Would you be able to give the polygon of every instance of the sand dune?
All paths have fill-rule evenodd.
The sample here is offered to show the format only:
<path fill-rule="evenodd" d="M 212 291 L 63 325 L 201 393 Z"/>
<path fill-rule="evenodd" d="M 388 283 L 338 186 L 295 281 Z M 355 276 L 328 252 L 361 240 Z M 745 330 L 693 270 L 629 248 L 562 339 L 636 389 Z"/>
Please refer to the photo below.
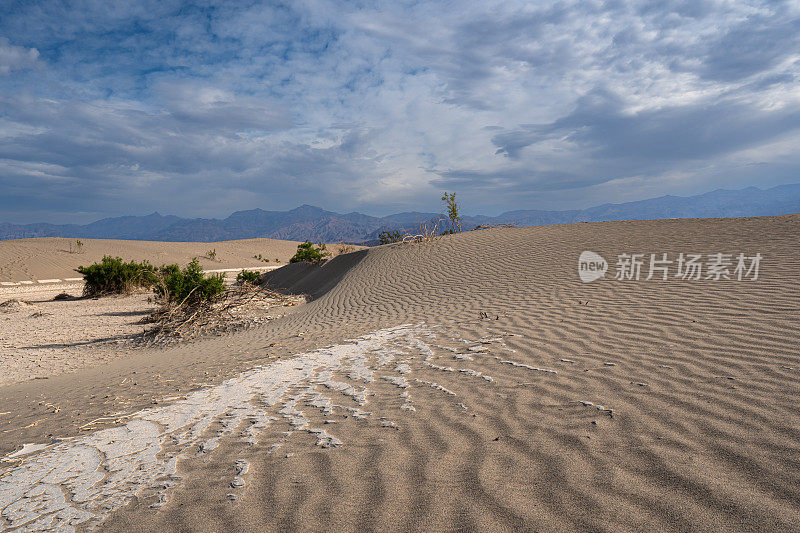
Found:
<path fill-rule="evenodd" d="M 13 282 L 27 280 L 80 277 L 74 270 L 81 265 L 88 265 L 100 260 L 104 255 L 119 256 L 126 260 L 147 260 L 156 265 L 176 263 L 185 264 L 197 256 L 203 269 L 219 269 L 230 267 L 263 266 L 276 264 L 276 258 L 284 265 L 296 251 L 297 242 L 271 239 L 250 239 L 212 243 L 174 243 L 95 239 L 84 239 L 79 254 L 75 239 L 57 238 L 33 238 L 16 240 L 0 241 L 0 282 Z M 210 249 L 217 252 L 214 260 L 204 257 Z M 253 258 L 259 254 L 271 261 L 266 263 Z"/>
<path fill-rule="evenodd" d="M 148 531 L 391 530 L 688 531 L 790 531 L 800 522 L 800 410 L 800 354 L 797 329 L 800 324 L 800 214 L 782 217 L 598 223 L 470 232 L 423 243 L 385 246 L 336 258 L 321 267 L 293 266 L 269 274 L 272 286 L 312 295 L 316 299 L 264 327 L 225 337 L 138 355 L 81 373 L 0 388 L 0 454 L 19 450 L 22 443 L 46 444 L 46 448 L 13 459 L 0 475 L 0 499 L 16 494 L 14 511 L 36 507 L 13 487 L 47 488 L 37 468 L 58 461 L 82 445 L 98 451 L 79 474 L 49 481 L 92 489 L 117 503 L 103 511 L 95 496 L 68 501 L 54 512 L 61 489 L 32 515 L 52 526 L 56 516 L 85 525 L 103 518 L 103 531 Z M 620 253 L 664 254 L 674 259 L 681 253 L 763 255 L 758 280 L 612 280 Z M 605 279 L 583 284 L 578 277 L 577 258 L 584 249 L 594 251 L 612 263 Z M 121 461 L 105 438 L 143 451 Z M 136 464 L 155 464 L 152 476 L 134 475 Z M 98 471 L 107 472 L 93 485 L 84 481 Z M 154 407 L 152 399 L 178 395 Z M 48 435 L 71 438 L 51 444 Z"/>

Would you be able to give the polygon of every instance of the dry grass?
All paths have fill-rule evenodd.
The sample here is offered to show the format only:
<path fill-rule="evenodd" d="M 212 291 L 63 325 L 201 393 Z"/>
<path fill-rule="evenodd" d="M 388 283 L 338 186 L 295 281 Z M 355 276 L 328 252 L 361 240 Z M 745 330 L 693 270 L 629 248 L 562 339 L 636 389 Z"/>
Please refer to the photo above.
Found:
<path fill-rule="evenodd" d="M 435 221 L 427 221 L 420 224 L 420 233 L 415 235 L 410 234 L 406 234 L 401 241 L 401 243 L 418 242 L 428 242 L 433 240 L 436 238 L 441 236 L 439 231 L 440 223 L 449 221 L 447 220 L 449 219 L 441 218 Z"/>
<path fill-rule="evenodd" d="M 331 246 L 330 252 L 332 257 L 336 256 L 354 252 L 356 250 L 355 246 L 343 243 L 337 243 L 332 245 Z"/>

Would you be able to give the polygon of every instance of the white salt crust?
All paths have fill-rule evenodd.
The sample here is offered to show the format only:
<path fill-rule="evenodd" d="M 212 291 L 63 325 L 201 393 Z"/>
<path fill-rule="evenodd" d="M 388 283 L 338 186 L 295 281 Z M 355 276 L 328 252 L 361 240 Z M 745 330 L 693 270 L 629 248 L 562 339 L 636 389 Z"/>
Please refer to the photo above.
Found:
<path fill-rule="evenodd" d="M 399 408 L 409 416 L 416 410 L 411 397 L 412 383 L 432 388 L 452 397 L 457 395 L 441 384 L 412 376 L 415 371 L 429 369 L 468 379 L 481 378 L 489 383 L 494 379 L 473 369 L 444 366 L 431 362 L 437 357 L 429 341 L 436 338 L 432 330 L 421 324 L 387 328 L 340 345 L 331 346 L 247 371 L 214 387 L 191 393 L 188 397 L 168 405 L 146 409 L 130 417 L 126 424 L 49 444 L 29 444 L 2 459 L 10 466 L 0 473 L 0 530 L 72 532 L 77 525 L 92 529 L 134 497 L 155 499 L 154 508 L 166 504 L 171 489 L 182 481 L 176 470 L 180 460 L 214 452 L 223 438 L 233 438 L 255 446 L 266 428 L 281 419 L 290 427 L 277 442 L 265 443 L 270 453 L 277 451 L 289 436 L 307 434 L 315 445 L 325 449 L 340 446 L 344 442 L 311 420 L 335 429 L 336 416 L 368 421 L 372 413 L 364 408 L 378 386 L 393 386 L 402 401 Z M 234 502 L 245 487 L 250 463 L 239 458 L 232 466 L 228 498 Z M 499 338 L 480 338 L 469 350 L 474 353 L 486 350 L 483 345 L 503 341 Z M 396 421 L 383 419 L 378 422 L 381 427 L 401 429 Z M 542 372 L 554 372 L 504 360 L 499 362 Z M 472 361 L 471 355 L 456 354 L 457 360 Z M 303 410 L 316 411 L 310 419 Z M 285 458 L 295 455 L 287 451 Z"/>
<path fill-rule="evenodd" d="M 319 350 L 245 372 L 214 387 L 196 392 L 170 405 L 146 409 L 134 415 L 125 424 L 52 444 L 29 444 L 4 458 L 12 466 L 0 475 L 0 530 L 17 529 L 24 531 L 73 531 L 77 525 L 96 526 L 113 511 L 123 506 L 135 495 L 142 497 L 155 496 L 157 507 L 166 503 L 169 488 L 181 481 L 176 468 L 180 459 L 213 452 L 223 437 L 237 437 L 249 444 L 256 444 L 262 431 L 278 418 L 284 418 L 292 428 L 286 433 L 307 432 L 321 448 L 340 446 L 343 441 L 323 429 L 314 427 L 302 410 L 311 407 L 330 417 L 334 413 L 360 420 L 368 418 L 370 413 L 362 409 L 371 393 L 366 386 L 374 381 L 373 374 L 401 355 L 431 357 L 432 351 L 420 337 L 429 335 L 423 326 L 404 325 L 378 331 L 347 343 Z M 241 491 L 249 466 L 246 462 L 237 462 L 230 487 Z M 408 374 L 411 370 L 400 364 L 398 371 Z M 413 411 L 408 394 L 402 400 Z M 346 376 L 355 383 L 340 381 L 339 375 Z M 278 449 L 279 442 L 271 445 L 270 450 Z"/>

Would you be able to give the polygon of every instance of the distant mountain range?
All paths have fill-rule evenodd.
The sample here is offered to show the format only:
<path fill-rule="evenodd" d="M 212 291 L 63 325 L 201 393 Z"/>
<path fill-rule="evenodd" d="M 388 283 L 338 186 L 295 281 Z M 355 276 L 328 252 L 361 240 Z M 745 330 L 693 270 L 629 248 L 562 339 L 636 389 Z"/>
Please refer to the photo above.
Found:
<path fill-rule="evenodd" d="M 235 212 L 225 219 L 190 219 L 155 213 L 145 216 L 127 216 L 103 219 L 86 225 L 58 225 L 42 223 L 19 225 L 0 223 L 0 240 L 36 237 L 96 238 L 184 242 L 209 242 L 260 237 L 321 242 L 375 243 L 379 232 L 386 230 L 415 231 L 421 223 L 442 218 L 441 213 L 407 212 L 381 217 L 375 217 L 357 213 L 340 214 L 309 205 L 304 205 L 289 211 L 266 211 L 259 209 Z M 800 183 L 763 190 L 753 187 L 740 190 L 719 190 L 691 197 L 666 196 L 641 201 L 603 205 L 586 209 L 559 211 L 527 210 L 510 211 L 497 216 L 463 216 L 462 226 L 465 230 L 480 225 L 507 224 L 526 226 L 595 221 L 758 216 L 766 216 L 800 212 Z"/>

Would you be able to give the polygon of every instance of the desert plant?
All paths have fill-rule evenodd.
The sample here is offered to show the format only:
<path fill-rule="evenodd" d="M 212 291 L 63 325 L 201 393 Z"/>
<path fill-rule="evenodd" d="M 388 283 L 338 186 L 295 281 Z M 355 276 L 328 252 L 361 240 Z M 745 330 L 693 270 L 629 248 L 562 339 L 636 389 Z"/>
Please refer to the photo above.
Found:
<path fill-rule="evenodd" d="M 208 301 L 202 300 L 196 305 L 189 305 L 185 302 L 164 302 L 150 315 L 149 321 L 154 326 L 146 332 L 144 337 L 148 344 L 159 344 L 194 338 L 210 333 L 218 333 L 243 329 L 262 322 L 261 317 L 253 317 L 250 313 L 264 311 L 265 303 L 268 310 L 275 305 L 295 306 L 296 300 L 269 290 L 260 285 L 245 283 L 226 288 L 222 293 Z"/>
<path fill-rule="evenodd" d="M 457 193 L 450 193 L 444 192 L 444 193 L 441 199 L 446 205 L 448 217 L 449 218 L 451 227 L 449 233 L 461 232 L 461 219 L 459 215 L 459 207 L 455 199 Z"/>
<path fill-rule="evenodd" d="M 209 301 L 224 291 L 224 281 L 223 274 L 213 274 L 206 277 L 196 257 L 187 266 L 182 269 L 176 264 L 162 266 L 158 272 L 158 280 L 154 287 L 154 292 L 168 303 L 174 303 L 180 305 L 192 305 Z"/>
<path fill-rule="evenodd" d="M 97 296 L 109 294 L 122 294 L 131 292 L 139 288 L 147 288 L 152 286 L 156 280 L 154 267 L 145 261 L 138 263 L 133 261 L 126 263 L 121 258 L 105 255 L 101 262 L 93 264 L 87 267 L 80 266 L 75 270 L 83 275 L 85 283 L 84 288 L 84 296 Z"/>
<path fill-rule="evenodd" d="M 406 234 L 403 238 L 401 242 L 405 243 L 412 242 L 419 242 L 432 241 L 440 234 L 438 230 L 440 223 L 447 219 L 440 219 L 435 221 L 433 220 L 424 222 L 420 224 L 419 229 L 420 233 L 414 235 L 410 234 Z"/>
<path fill-rule="evenodd" d="M 205 257 L 213 261 L 216 260 L 216 251 L 215 249 L 211 249 L 213 250 L 209 250 L 206 254 Z"/>
<path fill-rule="evenodd" d="M 261 253 L 256 255 L 254 255 L 253 258 L 260 261 L 265 263 L 269 263 L 270 260 L 268 258 L 264 258 Z"/>
<path fill-rule="evenodd" d="M 82 253 L 82 248 L 85 244 L 80 240 L 76 239 L 73 249 L 73 244 L 70 240 L 69 247 L 69 253 Z"/>
<path fill-rule="evenodd" d="M 238 273 L 236 280 L 241 284 L 248 283 L 252 284 L 256 284 L 260 282 L 261 278 L 261 274 L 259 272 L 247 270 L 243 270 Z"/>
<path fill-rule="evenodd" d="M 381 245 L 399 242 L 402 242 L 403 236 L 399 230 L 389 232 L 391 231 L 383 231 L 378 235 L 379 241 Z"/>
<path fill-rule="evenodd" d="M 303 262 L 320 262 L 330 253 L 326 251 L 326 245 L 321 243 L 316 247 L 309 241 L 306 241 L 298 245 L 297 252 L 290 260 L 290 263 Z"/>

